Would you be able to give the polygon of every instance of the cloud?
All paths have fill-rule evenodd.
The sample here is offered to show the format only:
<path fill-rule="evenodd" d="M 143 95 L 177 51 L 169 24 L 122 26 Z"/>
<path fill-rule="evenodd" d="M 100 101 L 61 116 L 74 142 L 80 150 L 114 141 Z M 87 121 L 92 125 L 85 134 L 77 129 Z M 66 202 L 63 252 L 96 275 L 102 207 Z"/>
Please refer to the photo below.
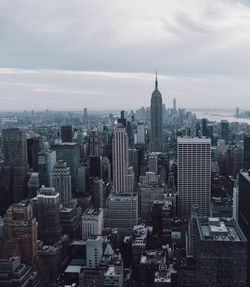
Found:
<path fill-rule="evenodd" d="M 190 101 L 185 102 L 184 94 L 194 99 L 193 105 L 208 105 L 206 98 L 214 95 L 217 100 L 220 93 L 221 101 L 228 101 L 228 93 L 233 98 L 246 100 L 245 95 L 249 95 L 250 57 L 250 40 L 249 36 L 250 18 L 250 6 L 248 1 L 241 0 L 185 0 L 157 0 L 129 0 L 125 1 L 101 0 L 71 0 L 38 0 L 34 1 L 24 0 L 0 1 L 0 61 L 2 69 L 0 69 L 0 81 L 8 83 L 0 86 L 0 92 L 14 96 L 16 92 L 26 100 L 27 94 L 35 93 L 46 97 L 64 94 L 65 107 L 76 107 L 80 104 L 67 103 L 66 95 L 94 94 L 100 101 L 95 105 L 99 107 L 111 105 L 122 108 L 149 102 L 144 97 L 151 93 L 153 78 L 152 73 L 157 65 L 162 78 L 164 88 L 170 99 L 174 95 L 179 97 L 184 105 L 190 105 Z M 29 106 L 46 106 L 46 100 L 36 98 L 36 103 L 30 98 Z M 238 103 L 233 99 L 228 102 L 233 106 Z M 120 96 L 119 101 L 113 101 L 114 95 Z M 101 103 L 100 99 L 105 96 L 107 100 Z M 135 93 L 139 95 L 138 100 L 133 98 Z M 63 107 L 63 101 L 57 104 Z M 34 85 L 35 88 L 23 85 Z"/>

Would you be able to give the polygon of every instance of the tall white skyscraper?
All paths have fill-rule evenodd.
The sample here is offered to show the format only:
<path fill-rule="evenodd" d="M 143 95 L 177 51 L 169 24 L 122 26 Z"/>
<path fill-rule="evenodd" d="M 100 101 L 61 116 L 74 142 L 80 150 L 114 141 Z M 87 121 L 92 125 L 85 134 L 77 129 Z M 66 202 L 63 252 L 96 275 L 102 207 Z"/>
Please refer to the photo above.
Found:
<path fill-rule="evenodd" d="M 71 180 L 70 167 L 68 167 L 67 163 L 63 161 L 58 161 L 55 165 L 52 172 L 52 185 L 55 189 L 60 195 L 60 203 L 65 207 L 69 207 L 72 197 Z"/>
<path fill-rule="evenodd" d="M 128 137 L 125 128 L 122 126 L 116 126 L 114 130 L 114 133 L 112 143 L 112 150 L 113 172 L 113 187 L 114 191 L 119 192 L 127 192 L 127 186 L 128 164 L 129 161 L 128 156 Z"/>
<path fill-rule="evenodd" d="M 178 184 L 177 182 L 178 198 L 178 210 L 179 216 L 186 217 L 190 217 L 191 213 L 191 207 L 196 203 L 199 207 L 199 216 L 210 216 L 211 187 L 211 138 L 200 138 L 196 137 L 192 138 L 188 137 L 178 137 L 177 142 L 178 146 L 177 151 L 177 160 L 178 164 L 177 175 Z"/>

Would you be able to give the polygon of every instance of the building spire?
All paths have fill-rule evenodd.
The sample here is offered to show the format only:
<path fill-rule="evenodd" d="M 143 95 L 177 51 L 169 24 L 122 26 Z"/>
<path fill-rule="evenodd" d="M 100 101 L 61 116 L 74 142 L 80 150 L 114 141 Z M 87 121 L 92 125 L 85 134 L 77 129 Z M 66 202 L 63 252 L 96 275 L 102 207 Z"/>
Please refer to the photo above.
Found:
<path fill-rule="evenodd" d="M 158 85 L 157 72 L 157 67 L 156 69 L 156 75 L 155 86 L 155 90 L 158 90 Z"/>

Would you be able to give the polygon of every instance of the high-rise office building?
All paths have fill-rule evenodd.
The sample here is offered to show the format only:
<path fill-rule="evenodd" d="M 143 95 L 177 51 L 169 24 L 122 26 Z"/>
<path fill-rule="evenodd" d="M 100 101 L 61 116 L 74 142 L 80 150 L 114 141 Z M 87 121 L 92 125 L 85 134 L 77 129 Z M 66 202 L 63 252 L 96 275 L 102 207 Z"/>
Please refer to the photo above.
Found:
<path fill-rule="evenodd" d="M 6 210 L 10 203 L 17 203 L 25 197 L 27 189 L 27 178 L 28 166 L 27 147 L 27 143 L 26 136 L 25 132 L 16 128 L 9 129 L 4 129 L 2 133 L 3 140 L 3 144 L 4 162 L 2 169 L 2 176 L 0 185 L 3 192 L 1 192 L 1 206 L 4 205 L 5 209 Z"/>
<path fill-rule="evenodd" d="M 229 122 L 226 120 L 221 120 L 221 136 L 225 141 L 227 144 L 229 137 Z"/>
<path fill-rule="evenodd" d="M 203 118 L 202 121 L 202 136 L 207 136 L 207 119 Z"/>
<path fill-rule="evenodd" d="M 250 170 L 250 136 L 244 136 L 244 160 L 243 158 L 244 162 L 244 168 L 248 170 L 249 168 Z"/>
<path fill-rule="evenodd" d="M 114 191 L 119 192 L 126 192 L 127 190 L 127 185 L 128 163 L 129 159 L 128 158 L 128 137 L 125 128 L 119 125 L 115 127 L 114 132 L 112 143 L 112 150 L 113 172 L 113 187 Z"/>
<path fill-rule="evenodd" d="M 163 148 L 163 126 L 162 105 L 162 97 L 160 92 L 158 89 L 158 84 L 157 75 L 156 73 L 155 88 L 155 89 L 152 94 L 151 101 L 150 113 L 151 121 L 151 136 L 150 141 L 151 151 L 154 152 L 161 152 Z"/>
<path fill-rule="evenodd" d="M 69 207 L 72 199 L 71 178 L 70 169 L 65 161 L 58 161 L 55 165 L 52 172 L 52 185 L 59 194 L 60 196 L 60 203 L 65 207 Z"/>
<path fill-rule="evenodd" d="M 103 209 L 100 208 L 99 210 L 88 209 L 86 210 L 85 211 L 82 216 L 82 239 L 85 240 L 86 240 L 92 236 L 95 236 L 102 235 L 103 229 Z"/>
<path fill-rule="evenodd" d="M 38 170 L 38 154 L 42 149 L 42 137 L 32 137 L 34 138 L 27 139 L 27 152 L 29 168 L 32 169 L 37 172 Z"/>
<path fill-rule="evenodd" d="M 134 225 L 136 225 L 138 221 L 138 195 L 134 193 L 113 193 L 108 197 L 106 207 L 104 211 L 104 226 L 107 228 L 116 228 L 121 234 L 125 234 L 127 235 L 131 234 Z"/>
<path fill-rule="evenodd" d="M 248 285 L 250 282 L 250 228 L 249 230 L 250 222 L 250 211 L 249 207 L 250 199 L 250 172 L 242 170 L 239 174 L 239 193 L 238 198 L 239 196 L 238 217 L 238 222 L 248 241 L 248 249 L 247 270 L 247 277 Z"/>
<path fill-rule="evenodd" d="M 39 181 L 41 187 L 43 185 L 47 187 L 52 187 L 52 172 L 53 168 L 56 163 L 56 151 L 48 150 L 47 150 L 40 152 L 38 155 L 38 163 Z"/>
<path fill-rule="evenodd" d="M 178 147 L 177 150 L 177 161 L 178 163 L 177 172 L 178 208 L 179 216 L 186 217 L 190 217 L 192 204 L 198 204 L 199 208 L 199 214 L 202 216 L 210 216 L 211 186 L 211 138 L 200 138 L 178 137 L 177 142 Z"/>
<path fill-rule="evenodd" d="M 23 263 L 27 264 L 32 266 L 37 258 L 38 251 L 37 250 L 37 222 L 35 217 L 33 217 L 32 208 L 30 204 L 24 203 L 18 203 L 10 206 L 5 215 L 4 220 L 4 235 L 3 246 L 1 247 L 2 251 L 7 253 L 10 256 L 19 255 Z"/>
<path fill-rule="evenodd" d="M 77 169 L 79 168 L 80 164 L 80 148 L 78 143 L 70 142 L 72 143 L 66 142 L 61 142 L 63 143 L 59 143 L 52 145 L 52 149 L 56 151 L 56 157 L 57 161 L 62 160 L 66 162 L 70 168 L 71 175 L 72 189 L 74 192 L 76 188 L 76 179 Z"/>
<path fill-rule="evenodd" d="M 246 282 L 247 241 L 242 231 L 237 223 L 234 219 L 217 218 L 197 217 L 197 224 L 198 229 L 197 238 L 197 282 L 199 287 L 215 286 L 222 287 L 226 286 L 231 287 L 249 286 Z"/>
<path fill-rule="evenodd" d="M 149 156 L 149 172 L 154 172 L 156 175 L 158 172 L 158 158 L 157 154 L 153 153 L 152 152 Z"/>
<path fill-rule="evenodd" d="M 72 126 L 62 126 L 61 129 L 61 138 L 62 142 L 72 142 Z"/>
<path fill-rule="evenodd" d="M 60 210 L 59 193 L 53 188 L 45 188 L 43 185 L 38 192 L 37 198 L 38 220 L 38 238 L 47 244 L 53 244 L 61 238 L 62 234 L 62 229 L 60 223 Z"/>
<path fill-rule="evenodd" d="M 137 129 L 137 144 L 145 144 L 145 126 L 144 122 L 138 122 Z"/>
<path fill-rule="evenodd" d="M 91 131 L 89 137 L 89 155 L 94 156 L 100 156 L 100 143 L 101 145 L 100 135 L 98 131 Z"/>

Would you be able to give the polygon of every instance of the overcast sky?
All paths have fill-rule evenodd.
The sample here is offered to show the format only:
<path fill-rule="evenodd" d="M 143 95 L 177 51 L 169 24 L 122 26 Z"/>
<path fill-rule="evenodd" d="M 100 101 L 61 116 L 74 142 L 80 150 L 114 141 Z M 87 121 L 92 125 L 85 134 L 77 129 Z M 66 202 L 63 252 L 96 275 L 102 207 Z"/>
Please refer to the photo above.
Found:
<path fill-rule="evenodd" d="M 250 109 L 250 3 L 246 0 L 102 0 L 0 0 L 0 110 L 15 109 L 68 109 L 81 110 L 86 106 L 89 110 L 138 108 L 143 105 L 148 107 L 154 84 L 154 73 L 157 66 L 159 77 L 159 87 L 166 105 L 171 106 L 174 96 L 177 100 L 177 105 L 182 107 L 233 108 L 237 106 Z"/>

